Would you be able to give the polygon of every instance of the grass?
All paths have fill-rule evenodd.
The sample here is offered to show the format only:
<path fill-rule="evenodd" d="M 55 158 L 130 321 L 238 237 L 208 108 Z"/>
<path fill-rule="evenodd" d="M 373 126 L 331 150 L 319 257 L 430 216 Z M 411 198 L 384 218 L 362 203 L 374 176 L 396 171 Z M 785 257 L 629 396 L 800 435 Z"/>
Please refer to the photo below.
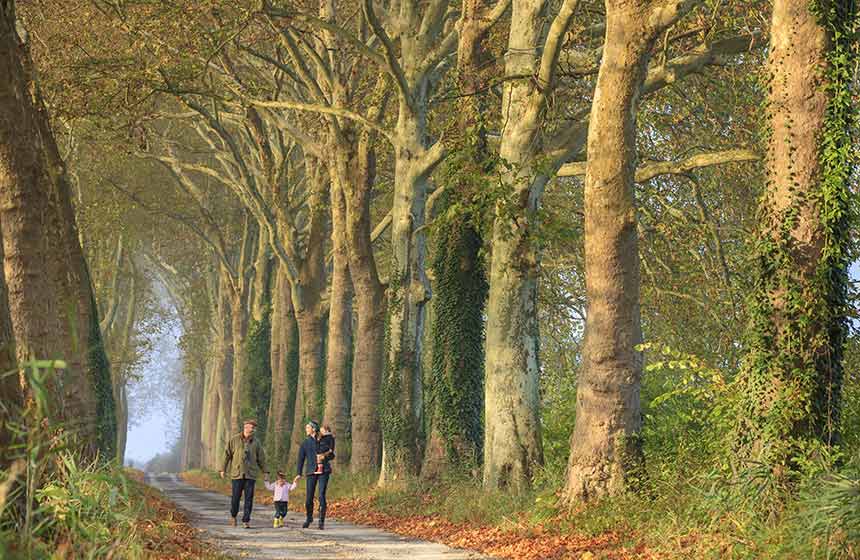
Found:
<path fill-rule="evenodd" d="M 43 560 L 111 558 L 133 560 L 216 560 L 226 558 L 200 540 L 196 531 L 159 492 L 142 483 L 142 472 L 121 469 L 115 465 L 99 463 L 79 464 L 70 453 L 60 453 L 53 459 L 55 463 L 36 490 L 29 531 L 24 528 L 23 517 L 14 512 L 24 497 L 19 494 L 0 506 L 0 556 L 3 560 L 32 559 Z"/>
<path fill-rule="evenodd" d="M 520 496 L 483 490 L 473 479 L 453 475 L 436 481 L 409 480 L 394 488 L 378 489 L 375 476 L 335 471 L 328 491 L 331 515 L 407 535 L 483 551 L 501 557 L 522 560 L 537 558 L 638 558 L 767 559 L 853 560 L 860 558 L 857 535 L 860 530 L 860 478 L 846 473 L 812 481 L 777 520 L 765 521 L 750 511 L 750 506 L 725 500 L 718 481 L 704 478 L 685 480 L 669 473 L 655 474 L 649 481 L 650 492 L 645 495 L 628 494 L 571 511 L 557 502 L 557 485 L 547 485 Z M 183 474 L 192 484 L 229 493 L 229 482 L 203 470 Z M 291 509 L 303 512 L 305 491 L 302 484 L 291 495 Z M 268 492 L 258 493 L 258 502 L 272 503 Z M 538 548 L 545 542 L 555 542 L 549 551 Z"/>

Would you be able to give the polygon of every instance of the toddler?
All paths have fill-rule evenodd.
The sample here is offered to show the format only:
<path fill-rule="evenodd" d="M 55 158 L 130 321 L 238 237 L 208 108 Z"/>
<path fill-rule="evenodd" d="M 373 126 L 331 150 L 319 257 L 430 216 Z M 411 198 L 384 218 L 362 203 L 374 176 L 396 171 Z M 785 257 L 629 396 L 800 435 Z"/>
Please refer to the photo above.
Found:
<path fill-rule="evenodd" d="M 273 525 L 274 528 L 283 527 L 285 518 L 287 514 L 288 508 L 289 492 L 295 489 L 297 477 L 288 486 L 284 473 L 279 471 L 277 474 L 277 482 L 271 483 L 266 479 L 264 482 L 266 489 L 273 491 L 273 495 L 275 511 Z"/>
<path fill-rule="evenodd" d="M 317 467 L 314 474 L 323 474 L 325 471 L 324 467 L 326 463 L 335 457 L 334 451 L 335 445 L 335 440 L 329 425 L 323 425 L 320 432 L 321 436 L 317 444 Z"/>

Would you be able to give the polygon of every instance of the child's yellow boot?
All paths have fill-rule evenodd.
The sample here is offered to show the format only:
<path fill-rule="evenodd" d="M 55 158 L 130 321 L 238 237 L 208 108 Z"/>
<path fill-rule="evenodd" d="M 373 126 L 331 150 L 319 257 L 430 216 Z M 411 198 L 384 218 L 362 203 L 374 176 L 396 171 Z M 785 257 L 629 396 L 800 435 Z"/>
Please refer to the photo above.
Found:
<path fill-rule="evenodd" d="M 278 528 L 279 526 L 279 518 L 274 518 L 273 523 L 273 528 Z"/>

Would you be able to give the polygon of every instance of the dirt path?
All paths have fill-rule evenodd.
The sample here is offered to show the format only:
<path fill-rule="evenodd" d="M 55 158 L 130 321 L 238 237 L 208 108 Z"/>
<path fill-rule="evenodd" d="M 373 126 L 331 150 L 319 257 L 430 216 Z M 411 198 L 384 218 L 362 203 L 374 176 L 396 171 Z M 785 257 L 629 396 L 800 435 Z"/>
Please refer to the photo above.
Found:
<path fill-rule="evenodd" d="M 225 553 L 236 558 L 291 560 L 340 560 L 344 559 L 367 560 L 469 560 L 487 558 L 476 553 L 451 548 L 440 544 L 409 539 L 374 528 L 350 524 L 333 519 L 326 519 L 326 530 L 300 529 L 304 517 L 290 511 L 284 528 L 272 528 L 272 507 L 255 504 L 250 529 L 228 527 L 229 497 L 199 489 L 184 483 L 175 475 L 147 476 L 146 482 L 161 491 L 180 508 L 186 511 L 194 526 L 205 531 L 204 537 Z"/>

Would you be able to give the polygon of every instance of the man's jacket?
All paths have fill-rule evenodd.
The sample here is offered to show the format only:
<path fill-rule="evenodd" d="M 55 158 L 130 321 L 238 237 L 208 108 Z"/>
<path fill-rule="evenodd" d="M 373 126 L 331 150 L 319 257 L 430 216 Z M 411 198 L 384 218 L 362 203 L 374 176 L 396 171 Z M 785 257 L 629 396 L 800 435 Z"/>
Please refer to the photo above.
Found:
<path fill-rule="evenodd" d="M 259 440 L 253 436 L 246 440 L 240 432 L 231 437 L 226 447 L 223 471 L 233 479 L 247 478 L 252 479 L 257 479 L 261 472 L 265 472 L 265 460 L 263 447 Z"/>

